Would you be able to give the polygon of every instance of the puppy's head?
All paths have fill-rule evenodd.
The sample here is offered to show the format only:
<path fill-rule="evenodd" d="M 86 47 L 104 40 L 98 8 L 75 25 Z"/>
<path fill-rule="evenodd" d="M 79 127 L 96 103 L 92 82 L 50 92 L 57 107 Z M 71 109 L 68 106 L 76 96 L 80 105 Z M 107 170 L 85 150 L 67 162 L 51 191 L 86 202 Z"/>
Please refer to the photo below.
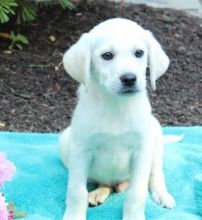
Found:
<path fill-rule="evenodd" d="M 83 34 L 76 44 L 73 45 L 65 54 L 63 58 L 64 67 L 69 74 L 75 79 L 87 87 L 91 83 L 96 83 L 103 89 L 111 94 L 126 95 L 132 95 L 138 92 L 145 90 L 146 86 L 146 68 L 150 67 L 150 79 L 152 88 L 156 89 L 155 82 L 167 69 L 169 64 L 169 59 L 162 49 L 160 45 L 149 31 L 145 30 L 134 22 L 126 19 L 117 18 L 105 21 L 93 28 L 89 33 Z"/>

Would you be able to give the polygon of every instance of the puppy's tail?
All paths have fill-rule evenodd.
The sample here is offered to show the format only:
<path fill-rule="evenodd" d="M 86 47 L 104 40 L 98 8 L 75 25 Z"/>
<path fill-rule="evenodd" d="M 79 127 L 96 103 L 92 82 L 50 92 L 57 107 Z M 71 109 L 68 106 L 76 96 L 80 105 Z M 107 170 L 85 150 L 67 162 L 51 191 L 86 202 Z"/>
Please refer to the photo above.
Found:
<path fill-rule="evenodd" d="M 184 139 L 184 135 L 164 135 L 163 138 L 164 144 L 175 143 L 180 142 Z"/>

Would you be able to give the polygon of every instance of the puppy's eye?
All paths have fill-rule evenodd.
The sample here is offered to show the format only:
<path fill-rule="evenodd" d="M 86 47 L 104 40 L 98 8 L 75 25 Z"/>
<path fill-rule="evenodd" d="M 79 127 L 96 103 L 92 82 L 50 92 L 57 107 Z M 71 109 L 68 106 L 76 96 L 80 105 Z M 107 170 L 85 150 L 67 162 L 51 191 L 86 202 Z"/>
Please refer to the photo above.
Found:
<path fill-rule="evenodd" d="M 115 57 L 114 56 L 111 52 L 106 52 L 102 54 L 101 57 L 105 60 L 111 60 Z"/>
<path fill-rule="evenodd" d="M 144 51 L 142 50 L 136 50 L 135 55 L 137 58 L 141 58 L 144 54 Z"/>

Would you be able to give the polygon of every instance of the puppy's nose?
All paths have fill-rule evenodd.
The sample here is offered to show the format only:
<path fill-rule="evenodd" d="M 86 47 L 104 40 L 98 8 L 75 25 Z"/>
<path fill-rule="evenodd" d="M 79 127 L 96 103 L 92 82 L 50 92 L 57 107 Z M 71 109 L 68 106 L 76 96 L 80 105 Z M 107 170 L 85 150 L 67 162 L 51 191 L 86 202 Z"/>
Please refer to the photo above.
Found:
<path fill-rule="evenodd" d="M 135 83 L 137 79 L 136 75 L 132 73 L 125 73 L 127 74 L 123 74 L 120 78 L 121 81 L 124 86 L 133 86 Z"/>

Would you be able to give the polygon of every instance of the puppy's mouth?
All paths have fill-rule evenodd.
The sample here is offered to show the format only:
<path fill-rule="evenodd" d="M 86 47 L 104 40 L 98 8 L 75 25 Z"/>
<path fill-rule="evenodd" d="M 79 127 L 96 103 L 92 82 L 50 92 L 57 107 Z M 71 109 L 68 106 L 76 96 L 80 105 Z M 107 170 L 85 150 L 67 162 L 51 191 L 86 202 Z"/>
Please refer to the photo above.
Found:
<path fill-rule="evenodd" d="M 110 90 L 112 90 L 110 91 L 114 93 L 112 94 L 115 94 L 119 96 L 132 96 L 142 91 L 138 88 L 138 87 L 134 85 L 135 86 L 117 86 L 116 83 L 114 87 L 113 85 Z"/>
<path fill-rule="evenodd" d="M 137 90 L 132 88 L 127 88 L 129 89 L 124 89 L 120 91 L 119 92 L 120 95 L 129 96 L 131 96 L 137 93 L 138 91 Z"/>

